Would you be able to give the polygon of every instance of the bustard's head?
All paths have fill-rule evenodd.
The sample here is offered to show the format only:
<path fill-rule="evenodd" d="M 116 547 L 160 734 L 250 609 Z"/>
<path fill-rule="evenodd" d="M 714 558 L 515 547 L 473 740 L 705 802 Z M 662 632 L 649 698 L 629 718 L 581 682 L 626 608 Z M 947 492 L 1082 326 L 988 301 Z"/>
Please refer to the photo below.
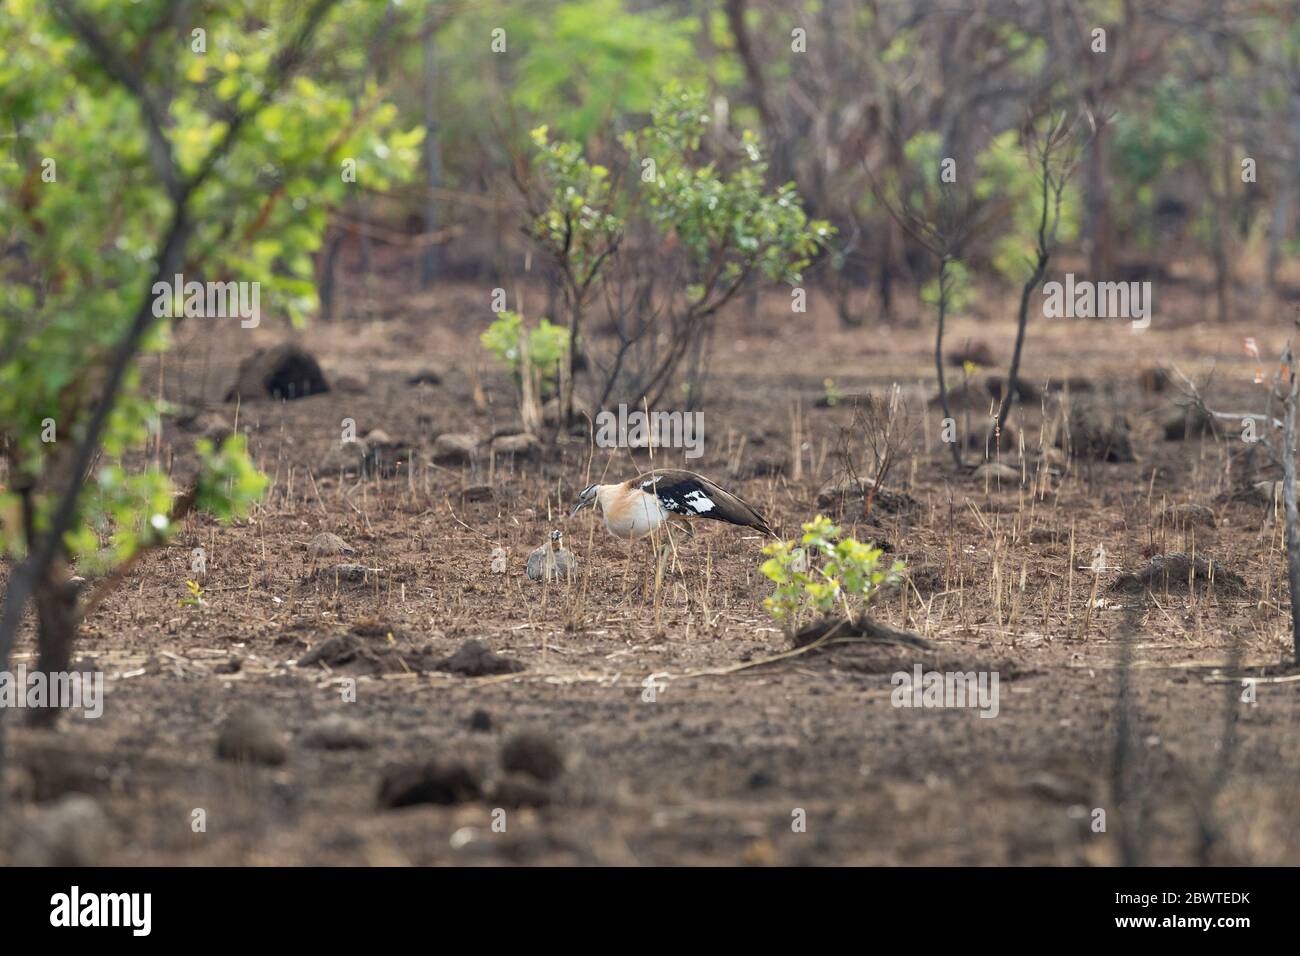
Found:
<path fill-rule="evenodd" d="M 590 484 L 581 491 L 576 502 L 570 514 L 570 518 L 574 516 L 585 507 L 594 506 L 597 495 L 597 484 Z"/>
<path fill-rule="evenodd" d="M 562 531 L 557 528 L 551 532 L 550 539 L 555 549 L 559 549 L 562 544 Z"/>

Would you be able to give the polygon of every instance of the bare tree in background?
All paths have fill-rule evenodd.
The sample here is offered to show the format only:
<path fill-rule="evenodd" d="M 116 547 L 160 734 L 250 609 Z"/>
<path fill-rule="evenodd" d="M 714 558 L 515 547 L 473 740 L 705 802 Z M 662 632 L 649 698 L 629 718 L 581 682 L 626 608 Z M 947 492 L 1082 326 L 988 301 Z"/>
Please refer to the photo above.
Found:
<path fill-rule="evenodd" d="M 1040 185 L 1040 212 L 1032 272 L 1022 287 L 1017 320 L 1017 332 L 1006 383 L 1003 387 L 996 421 L 986 443 L 986 457 L 1000 441 L 1012 403 L 1019 394 L 1019 371 L 1026 330 L 1031 297 L 1044 278 L 1056 243 L 1064 191 L 1077 165 L 1082 145 L 1077 128 L 1080 117 L 1063 112 L 1049 117 L 1045 131 L 1038 130 L 1031 119 L 1023 134 L 1026 157 L 1036 168 Z M 1085 116 L 1093 133 L 1103 121 L 1089 113 Z"/>
<path fill-rule="evenodd" d="M 928 170 L 911 184 L 905 185 L 896 178 L 892 189 L 868 170 L 875 196 L 896 223 L 914 240 L 937 260 L 936 326 L 934 355 L 940 402 L 945 420 L 953 420 L 946 380 L 943 350 L 946 321 L 952 300 L 953 264 L 960 261 L 966 244 L 984 228 L 996 212 L 994 204 L 977 198 L 971 190 L 958 190 L 955 183 L 943 183 L 939 169 Z M 960 469 L 964 466 L 960 441 L 947 442 L 955 465 Z"/>

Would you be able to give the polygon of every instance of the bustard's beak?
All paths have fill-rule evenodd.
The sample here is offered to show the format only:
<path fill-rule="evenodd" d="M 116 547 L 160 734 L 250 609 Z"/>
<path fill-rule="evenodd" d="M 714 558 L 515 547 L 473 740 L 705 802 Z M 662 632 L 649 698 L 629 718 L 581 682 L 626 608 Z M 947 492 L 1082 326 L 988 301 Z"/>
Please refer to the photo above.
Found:
<path fill-rule="evenodd" d="M 585 507 L 594 503 L 594 499 L 586 499 L 588 500 L 579 499 L 568 516 L 571 518 L 575 516 Z"/>

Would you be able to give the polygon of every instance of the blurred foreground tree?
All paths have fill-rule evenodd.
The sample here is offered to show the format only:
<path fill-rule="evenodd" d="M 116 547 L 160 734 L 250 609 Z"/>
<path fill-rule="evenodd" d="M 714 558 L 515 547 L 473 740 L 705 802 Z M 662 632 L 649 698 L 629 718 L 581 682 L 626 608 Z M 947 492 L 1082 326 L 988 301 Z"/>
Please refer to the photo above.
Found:
<path fill-rule="evenodd" d="M 343 199 L 358 179 L 371 183 L 410 174 L 423 132 L 397 130 L 394 111 L 371 89 L 361 108 L 329 78 L 313 79 L 316 52 L 352 43 L 345 15 L 372 16 L 374 5 L 344 0 L 264 0 L 205 6 L 167 0 L 122 4 L 105 0 L 10 0 L 0 12 L 0 105 L 8 148 L 0 167 L 0 201 L 6 225 L 0 248 L 0 550 L 12 560 L 0 623 L 0 669 L 4 668 L 28 599 L 36 599 L 40 671 L 66 671 L 77 626 L 146 549 L 166 541 L 192 509 L 230 520 L 246 515 L 265 485 L 237 435 L 218 448 L 200 442 L 196 472 L 183 490 L 174 489 L 168 473 L 139 454 L 165 410 L 141 390 L 139 358 L 167 349 L 174 315 L 223 324 L 232 339 L 260 321 L 263 309 L 301 323 L 317 306 L 312 261 L 332 204 Z M 206 295 L 172 290 L 175 276 L 206 289 Z M 237 287 L 255 311 L 230 315 Z M 58 711 L 33 711 L 37 720 L 53 720 Z M 78 587 L 72 567 L 91 580 Z"/>

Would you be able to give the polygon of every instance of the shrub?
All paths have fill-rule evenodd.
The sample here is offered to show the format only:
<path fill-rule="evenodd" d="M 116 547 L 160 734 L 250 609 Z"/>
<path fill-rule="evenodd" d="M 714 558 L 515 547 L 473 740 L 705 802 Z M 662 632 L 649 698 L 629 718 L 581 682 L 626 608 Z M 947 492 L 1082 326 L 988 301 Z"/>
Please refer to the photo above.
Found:
<path fill-rule="evenodd" d="M 783 623 L 789 633 L 794 633 L 811 610 L 826 616 L 841 604 L 849 619 L 854 620 L 856 611 L 864 610 L 881 586 L 896 581 L 905 567 L 900 560 L 887 567 L 882 566 L 883 550 L 875 545 L 841 537 L 843 531 L 822 515 L 804 525 L 801 543 L 776 541 L 763 548 L 768 557 L 760 569 L 776 585 L 773 594 L 763 602 L 772 617 Z"/>

